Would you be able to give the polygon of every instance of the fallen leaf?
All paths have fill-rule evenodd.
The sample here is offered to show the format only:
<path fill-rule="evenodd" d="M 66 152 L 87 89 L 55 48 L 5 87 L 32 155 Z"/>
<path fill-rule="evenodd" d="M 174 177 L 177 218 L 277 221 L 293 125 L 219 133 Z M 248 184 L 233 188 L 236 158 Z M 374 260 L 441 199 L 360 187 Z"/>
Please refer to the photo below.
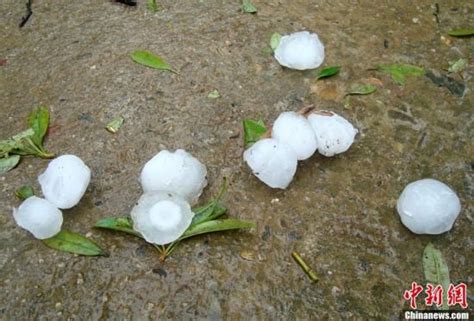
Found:
<path fill-rule="evenodd" d="M 242 3 L 242 8 L 244 12 L 248 13 L 252 13 L 252 14 L 257 12 L 257 9 L 250 0 L 243 0 Z"/>
<path fill-rule="evenodd" d="M 377 89 L 374 85 L 368 84 L 356 84 L 352 86 L 350 92 L 347 93 L 347 95 L 367 95 L 372 93 L 376 91 Z"/>
<path fill-rule="evenodd" d="M 22 201 L 32 196 L 34 196 L 34 191 L 32 187 L 26 185 L 19 188 L 15 191 L 15 195 Z"/>
<path fill-rule="evenodd" d="M 112 133 L 116 133 L 120 128 L 123 124 L 124 120 L 124 118 L 120 116 L 119 116 L 115 118 L 105 126 L 106 130 Z"/>
<path fill-rule="evenodd" d="M 245 119 L 244 121 L 243 119 L 244 139 L 244 145 L 246 148 L 248 147 L 259 140 L 260 138 L 267 130 L 263 121 L 262 120 L 256 121 L 249 119 Z"/>
<path fill-rule="evenodd" d="M 270 46 L 273 51 L 275 51 L 278 46 L 280 42 L 282 37 L 281 34 L 277 33 L 274 33 L 271 37 L 270 42 Z"/>
<path fill-rule="evenodd" d="M 468 64 L 468 60 L 463 58 L 461 58 L 451 64 L 450 65 L 448 69 L 449 72 L 454 73 L 460 72 L 466 68 Z"/>
<path fill-rule="evenodd" d="M 160 57 L 148 51 L 134 51 L 131 56 L 134 62 L 149 67 L 156 69 L 164 70 L 169 71 L 174 73 L 178 73 L 174 70 L 173 70 L 171 66 Z"/>
<path fill-rule="evenodd" d="M 54 236 L 50 238 L 42 240 L 45 245 L 49 247 L 60 251 L 73 253 L 75 254 L 87 256 L 108 256 L 108 254 L 103 250 L 93 241 L 77 233 L 64 230 Z"/>
<path fill-rule="evenodd" d="M 1 175 L 9 171 L 15 167 L 16 167 L 20 160 L 20 156 L 18 155 L 12 155 L 4 158 L 0 158 L 0 175 Z"/>
<path fill-rule="evenodd" d="M 430 242 L 424 249 L 423 258 L 423 265 L 425 278 L 427 282 L 431 283 L 435 286 L 439 284 L 443 289 L 443 302 L 442 309 L 445 310 L 449 308 L 447 304 L 447 297 L 446 295 L 450 284 L 449 269 L 440 251 L 435 248 Z"/>
<path fill-rule="evenodd" d="M 394 64 L 386 65 L 382 64 L 382 65 L 377 66 L 377 70 L 381 72 L 389 73 L 394 81 L 399 85 L 404 85 L 407 76 L 422 76 L 424 73 L 424 69 L 420 67 L 412 65 L 404 64 Z"/>
<path fill-rule="evenodd" d="M 207 97 L 211 99 L 215 99 L 220 97 L 220 94 L 218 90 L 216 89 L 215 89 L 210 92 L 209 93 Z"/>
<path fill-rule="evenodd" d="M 458 37 L 466 37 L 474 35 L 474 28 L 461 28 L 457 29 L 454 29 L 448 32 L 448 35 Z"/>
<path fill-rule="evenodd" d="M 335 75 L 339 73 L 341 67 L 339 66 L 333 66 L 322 69 L 316 76 L 317 81 L 318 80 L 323 78 L 327 78 Z"/>

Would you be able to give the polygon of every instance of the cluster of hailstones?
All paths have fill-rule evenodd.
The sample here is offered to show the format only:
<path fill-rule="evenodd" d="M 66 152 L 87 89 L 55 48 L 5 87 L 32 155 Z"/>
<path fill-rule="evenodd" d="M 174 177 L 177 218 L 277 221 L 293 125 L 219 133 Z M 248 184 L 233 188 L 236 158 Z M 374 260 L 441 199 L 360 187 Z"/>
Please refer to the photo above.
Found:
<path fill-rule="evenodd" d="M 270 187 L 285 189 L 293 179 L 297 166 L 297 161 L 308 159 L 318 150 L 320 154 L 329 157 L 347 151 L 353 142 L 357 131 L 346 119 L 332 112 L 312 112 L 308 115 L 304 111 L 300 113 L 292 112 L 283 112 L 276 120 L 271 131 L 271 138 L 264 138 L 258 141 L 244 152 L 244 159 L 252 170 L 254 175 Z M 452 227 L 461 210 L 461 203 L 455 192 L 448 185 L 433 179 L 423 179 L 408 184 L 400 195 L 397 204 L 397 210 L 404 225 L 412 232 L 418 234 L 439 234 L 449 231 Z"/>
<path fill-rule="evenodd" d="M 134 229 L 142 235 L 147 242 L 162 245 L 170 243 L 178 239 L 190 225 L 194 214 L 190 206 L 195 204 L 207 184 L 207 171 L 205 166 L 197 159 L 182 149 L 178 149 L 173 153 L 166 150 L 161 151 L 145 164 L 140 176 L 141 185 L 144 193 L 139 199 L 131 214 Z"/>
<path fill-rule="evenodd" d="M 358 131 L 351 123 L 341 116 L 333 112 L 323 111 L 314 111 L 310 108 L 297 112 L 282 112 L 274 123 L 271 132 L 271 138 L 263 138 L 254 144 L 244 152 L 244 159 L 256 177 L 270 187 L 284 189 L 290 184 L 295 174 L 298 160 L 305 160 L 309 158 L 317 151 L 326 157 L 330 157 L 347 151 L 352 144 Z"/>
<path fill-rule="evenodd" d="M 144 193 L 140 198 L 131 213 L 135 230 L 141 233 L 148 242 L 159 244 L 171 243 L 180 237 L 191 223 L 193 215 L 190 205 L 195 204 L 207 183 L 205 166 L 187 152 L 179 149 L 173 153 L 165 150 L 160 152 L 144 165 L 140 179 Z M 353 142 L 358 131 L 344 118 L 332 112 L 316 112 L 308 113 L 284 112 L 276 119 L 271 132 L 271 138 L 261 139 L 244 152 L 244 159 L 258 178 L 270 187 L 284 189 L 290 184 L 296 171 L 298 160 L 308 159 L 318 150 L 320 154 L 329 157 L 347 151 Z M 76 205 L 82 197 L 90 181 L 90 169 L 75 155 L 64 155 L 52 161 L 46 170 L 38 179 L 45 199 L 33 196 L 25 200 L 13 214 L 17 224 L 31 232 L 36 238 L 43 239 L 53 236 L 60 231 L 63 219 L 60 209 L 67 209 Z M 398 199 L 397 210 L 404 225 L 414 233 L 421 234 L 438 234 L 450 231 L 461 210 L 461 203 L 455 192 L 448 185 L 433 179 L 424 179 L 408 184 Z M 303 31 L 282 37 L 275 51 L 275 57 L 281 65 L 293 69 L 301 70 L 318 68 L 324 60 L 324 46 L 316 34 Z"/>
<path fill-rule="evenodd" d="M 74 155 L 63 155 L 56 158 L 49 163 L 47 168 L 38 178 L 44 198 L 32 196 L 23 201 L 21 205 L 13 210 L 13 215 L 16 222 L 19 226 L 29 231 L 38 239 L 44 239 L 52 237 L 60 232 L 63 221 L 63 215 L 60 209 L 69 209 L 77 205 L 84 194 L 89 184 L 91 177 L 91 172 L 88 166 L 78 157 Z"/>

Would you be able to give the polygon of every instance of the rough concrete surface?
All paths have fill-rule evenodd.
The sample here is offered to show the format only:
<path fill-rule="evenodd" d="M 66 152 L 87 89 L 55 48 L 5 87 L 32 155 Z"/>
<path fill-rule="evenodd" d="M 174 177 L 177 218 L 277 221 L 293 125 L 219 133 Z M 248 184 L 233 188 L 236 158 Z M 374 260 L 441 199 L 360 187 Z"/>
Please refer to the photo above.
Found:
<path fill-rule="evenodd" d="M 401 311 L 409 307 L 402 296 L 413 280 L 423 284 L 422 252 L 430 241 L 445 255 L 453 283 L 466 282 L 471 296 L 474 271 L 473 242 L 473 175 L 472 112 L 473 38 L 453 38 L 446 35 L 451 28 L 473 26 L 474 4 L 470 1 L 439 1 L 438 12 L 434 1 L 375 1 L 253 0 L 259 11 L 254 15 L 241 12 L 239 0 L 162 0 L 163 11 L 154 14 L 147 10 L 145 0 L 133 8 L 107 1 L 77 1 L 55 0 L 33 1 L 33 15 L 23 28 L 17 27 L 25 11 L 25 1 L 5 0 L 0 1 L 0 82 L 1 140 L 24 129 L 27 116 L 37 105 L 49 106 L 52 126 L 44 146 L 59 154 L 73 153 L 81 157 L 93 171 L 92 182 L 79 206 L 64 212 L 65 228 L 88 235 L 110 252 L 110 257 L 89 258 L 53 251 L 15 225 L 10 209 L 19 204 L 13 193 L 20 185 L 31 184 L 38 191 L 37 175 L 48 165 L 48 160 L 24 157 L 18 167 L 1 177 L 0 320 L 283 320 L 398 319 Z M 161 149 L 185 148 L 208 166 L 210 184 L 200 201 L 205 202 L 217 191 L 225 176 L 231 183 L 224 200 L 230 216 L 255 221 L 258 228 L 249 231 L 221 233 L 199 237 L 184 242 L 165 263 L 159 263 L 157 250 L 134 237 L 90 228 L 98 218 L 128 214 L 141 193 L 137 178 L 144 163 Z M 260 183 L 243 163 L 241 124 L 243 118 L 261 119 L 270 124 L 282 111 L 297 110 L 309 104 L 335 111 L 352 121 L 360 132 L 349 152 L 330 159 L 317 155 L 299 164 L 296 177 L 286 191 L 273 190 Z M 438 236 L 414 235 L 402 225 L 394 208 L 398 196 L 408 182 L 427 177 L 439 179 L 457 191 L 463 207 L 452 231 Z M 300 72 L 281 68 L 268 51 L 269 38 L 275 31 L 284 34 L 305 29 L 317 32 L 327 48 L 324 66 L 342 65 L 338 76 L 316 82 L 313 71 Z M 396 85 L 388 75 L 371 70 L 379 63 L 408 63 L 445 75 L 450 62 L 462 58 L 472 61 L 466 70 L 450 77 L 467 87 L 461 97 L 423 77 L 408 78 L 405 86 Z M 165 58 L 180 74 L 150 69 L 131 62 L 130 53 L 136 49 L 149 50 Z M 319 283 L 313 284 L 290 257 L 296 249 L 321 277 Z M 366 81 L 377 83 L 378 91 L 368 96 L 343 96 L 352 84 Z M 105 124 L 120 114 L 126 121 L 115 136 L 104 129 Z M 209 100 L 207 94 L 217 88 L 222 97 Z"/>

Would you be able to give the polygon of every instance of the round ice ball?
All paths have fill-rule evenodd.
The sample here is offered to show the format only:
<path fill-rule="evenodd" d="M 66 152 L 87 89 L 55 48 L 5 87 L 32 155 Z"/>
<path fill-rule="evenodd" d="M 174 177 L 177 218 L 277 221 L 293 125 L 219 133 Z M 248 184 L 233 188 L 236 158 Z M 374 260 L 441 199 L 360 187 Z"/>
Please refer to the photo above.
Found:
<path fill-rule="evenodd" d="M 280 65 L 293 69 L 301 70 L 312 69 L 316 68 L 321 65 L 325 57 L 324 50 L 324 46 L 319 39 L 317 34 L 306 31 L 303 31 L 283 36 L 280 41 L 279 44 L 275 50 L 275 57 Z"/>
<path fill-rule="evenodd" d="M 317 143 L 314 131 L 306 117 L 295 112 L 282 112 L 273 124 L 272 131 L 272 137 L 285 144 L 291 147 L 295 152 L 298 160 L 304 160 L 309 158 L 313 155 L 317 148 Z"/>
<path fill-rule="evenodd" d="M 263 182 L 270 187 L 284 189 L 289 185 L 293 178 L 297 167 L 297 158 L 296 154 L 291 147 L 273 138 L 269 138 L 260 140 L 254 144 L 244 152 L 244 160 L 252 170 L 253 174 Z"/>
<path fill-rule="evenodd" d="M 91 172 L 88 166 L 78 157 L 74 155 L 63 155 L 56 158 L 49 163 L 47 169 L 38 178 L 44 197 L 49 201 L 61 209 L 68 209 L 78 204 L 85 192 L 90 182 L 91 176 Z"/>
<path fill-rule="evenodd" d="M 196 203 L 204 188 L 207 184 L 206 176 L 207 172 L 206 167 L 197 159 L 182 149 L 179 149 L 174 152 L 170 152 L 166 150 L 161 151 L 145 164 L 140 177 L 142 188 L 145 193 L 156 191 L 168 191 L 180 195 L 186 199 L 192 204 Z"/>
<path fill-rule="evenodd" d="M 49 238 L 60 232 L 63 221 L 62 212 L 53 204 L 46 200 L 35 196 L 31 196 L 22 202 L 22 204 L 17 209 L 13 208 L 13 215 L 16 222 L 20 227 L 29 231 L 38 239 L 44 239 Z"/>
<path fill-rule="evenodd" d="M 397 204 L 397 210 L 401 218 L 403 224 L 414 233 L 419 234 L 440 234 L 449 231 L 452 227 L 461 210 L 461 204 L 459 199 L 455 192 L 447 185 L 435 179 L 423 179 L 411 183 L 406 186 L 399 198 Z"/>
<path fill-rule="evenodd" d="M 178 195 L 170 192 L 150 192 L 142 195 L 139 200 L 136 206 L 132 209 L 131 216 L 134 223 L 133 228 L 144 237 L 146 241 L 152 243 L 160 245 L 167 244 L 177 240 L 185 231 L 190 226 L 193 216 L 190 205 L 185 199 Z"/>
<path fill-rule="evenodd" d="M 335 113 L 323 111 L 310 114 L 308 117 L 310 123 L 316 136 L 318 151 L 321 154 L 328 157 L 347 151 L 354 141 L 354 139 L 358 131 L 349 121 Z"/>

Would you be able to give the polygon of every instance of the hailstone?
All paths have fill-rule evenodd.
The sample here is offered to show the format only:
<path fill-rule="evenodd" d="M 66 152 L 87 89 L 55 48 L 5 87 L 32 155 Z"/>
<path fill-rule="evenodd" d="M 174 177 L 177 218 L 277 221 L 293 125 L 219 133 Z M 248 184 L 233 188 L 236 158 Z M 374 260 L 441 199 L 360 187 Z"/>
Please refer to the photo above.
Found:
<path fill-rule="evenodd" d="M 143 236 L 147 242 L 162 245 L 170 243 L 177 240 L 185 231 L 190 225 L 194 215 L 188 202 L 182 197 L 176 194 L 169 192 L 150 192 L 142 195 L 137 204 L 132 210 L 131 215 L 133 222 L 133 228 Z"/>
<path fill-rule="evenodd" d="M 161 151 L 146 163 L 141 173 L 140 181 L 144 192 L 146 193 L 154 191 L 168 191 L 180 195 L 186 199 L 192 204 L 195 204 L 207 183 L 206 177 L 207 173 L 206 167 L 197 159 L 182 149 L 179 149 L 174 152 L 170 152 L 166 150 Z"/>
<path fill-rule="evenodd" d="M 273 188 L 285 189 L 289 185 L 293 178 L 297 167 L 297 155 L 291 147 L 273 138 L 267 138 L 258 141 L 244 152 L 244 159 L 252 170 L 253 174 L 263 182 Z"/>
<path fill-rule="evenodd" d="M 313 113 L 308 116 L 308 119 L 316 136 L 318 151 L 321 154 L 328 157 L 347 151 L 354 141 L 355 136 L 359 131 L 353 127 L 353 125 L 344 118 L 332 112 L 327 112 L 323 112 Z"/>
<path fill-rule="evenodd" d="M 23 201 L 19 208 L 13 208 L 13 215 L 16 222 L 19 226 L 29 231 L 38 239 L 44 239 L 49 238 L 60 232 L 63 221 L 62 212 L 53 204 L 47 200 L 34 196 L 32 196 Z"/>
<path fill-rule="evenodd" d="M 461 204 L 459 199 L 455 192 L 447 185 L 434 179 L 423 179 L 411 183 L 406 186 L 399 198 L 397 204 L 397 210 L 401 218 L 403 224 L 414 233 L 419 234 L 440 234 L 449 231 L 452 227 L 461 210 Z"/>
<path fill-rule="evenodd" d="M 91 176 L 91 172 L 88 166 L 78 157 L 74 155 L 63 155 L 51 161 L 45 171 L 38 178 L 44 197 L 49 201 L 61 209 L 68 209 L 78 204 L 78 203 L 84 194 L 90 182 Z"/>
<path fill-rule="evenodd" d="M 301 70 L 312 69 L 316 68 L 321 65 L 325 57 L 324 50 L 324 46 L 319 39 L 317 34 L 306 31 L 298 32 L 288 35 L 282 37 L 275 51 L 275 57 L 280 65 L 293 69 Z"/>
<path fill-rule="evenodd" d="M 298 160 L 304 160 L 309 158 L 313 155 L 317 148 L 317 143 L 314 131 L 306 117 L 295 112 L 282 112 L 274 123 L 272 129 L 272 137 L 282 143 L 284 143 L 291 147 L 295 152 Z"/>

